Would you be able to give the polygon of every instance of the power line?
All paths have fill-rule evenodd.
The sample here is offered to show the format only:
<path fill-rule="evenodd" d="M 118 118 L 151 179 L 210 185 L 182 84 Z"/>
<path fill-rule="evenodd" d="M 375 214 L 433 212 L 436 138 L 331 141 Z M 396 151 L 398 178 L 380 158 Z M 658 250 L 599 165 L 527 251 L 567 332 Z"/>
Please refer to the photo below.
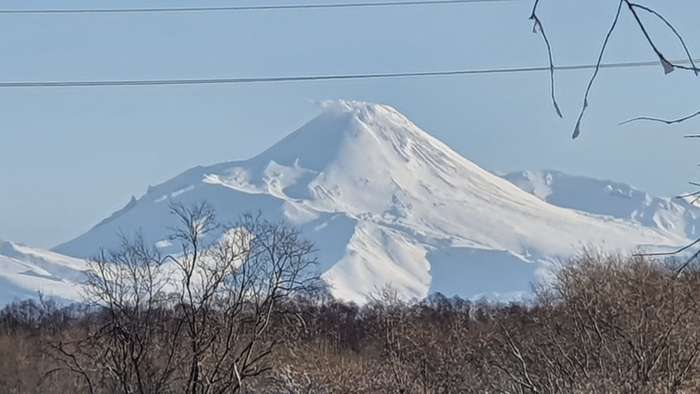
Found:
<path fill-rule="evenodd" d="M 370 2 L 339 3 L 321 4 L 294 4 L 272 5 L 231 6 L 209 7 L 185 7 L 163 8 L 122 8 L 100 9 L 22 9 L 14 10 L 8 9 L 0 10 L 0 14 L 73 14 L 96 13 L 167 13 L 200 12 L 239 11 L 262 11 L 285 10 L 318 9 L 355 8 L 381 7 L 453 5 L 479 3 L 497 3 L 519 1 L 517 0 L 411 0 L 409 1 L 392 1 Z"/>
<path fill-rule="evenodd" d="M 522 67 L 454 70 L 414 72 L 380 73 L 352 74 L 338 74 L 270 77 L 181 79 L 126 80 L 60 81 L 34 81 L 0 82 L 0 88 L 66 87 L 98 87 L 121 86 L 142 86 L 235 84 L 274 83 L 344 80 L 375 79 L 405 78 L 474 75 L 505 74 L 550 71 L 550 66 L 538 66 L 536 67 Z M 659 61 L 645 61 L 643 62 L 622 62 L 601 64 L 600 68 L 608 69 L 659 66 Z M 596 64 L 586 64 L 584 65 L 572 65 L 556 66 L 554 70 L 565 71 L 596 69 Z M 673 60 L 674 64 L 687 64 L 690 60 Z M 693 59 L 699 63 L 700 59 Z"/>

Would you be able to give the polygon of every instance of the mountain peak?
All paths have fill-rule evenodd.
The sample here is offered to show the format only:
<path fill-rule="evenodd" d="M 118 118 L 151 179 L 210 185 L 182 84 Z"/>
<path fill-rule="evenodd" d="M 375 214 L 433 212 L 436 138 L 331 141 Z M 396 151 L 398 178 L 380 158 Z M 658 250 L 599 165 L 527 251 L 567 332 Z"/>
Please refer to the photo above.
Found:
<path fill-rule="evenodd" d="M 298 167 L 318 173 L 339 172 L 363 177 L 373 173 L 386 181 L 392 179 L 419 176 L 413 170 L 455 174 L 458 169 L 468 173 L 481 175 L 484 171 L 454 151 L 448 146 L 424 131 L 391 106 L 358 101 L 336 100 L 321 103 L 323 110 L 321 114 L 259 155 L 249 161 L 261 170 L 272 163 L 289 167 Z"/>
<path fill-rule="evenodd" d="M 340 114 L 351 115 L 365 122 L 370 122 L 384 119 L 384 121 L 400 120 L 411 123 L 404 115 L 394 108 L 388 105 L 368 102 L 355 100 L 340 100 L 331 100 L 323 101 L 319 104 L 323 110 L 322 116 L 327 115 L 338 115 Z"/>
<path fill-rule="evenodd" d="M 364 154 L 357 157 L 358 159 L 385 149 L 391 144 L 405 145 L 411 139 L 432 139 L 428 135 L 395 109 L 390 106 L 359 101 L 341 100 L 321 102 L 322 113 L 251 160 L 260 166 L 264 166 L 273 161 L 278 164 L 290 166 L 296 164 L 313 171 L 322 171 L 333 161 L 341 157 L 349 150 L 361 149 Z"/>
<path fill-rule="evenodd" d="M 281 218 L 299 227 L 303 235 L 317 246 L 322 275 L 337 297 L 364 302 L 373 291 L 389 285 L 400 290 L 404 297 L 423 297 L 433 290 L 467 295 L 496 292 L 526 291 L 548 262 L 574 254 L 581 245 L 603 245 L 609 250 L 630 250 L 642 245 L 675 245 L 686 240 L 657 228 L 645 228 L 634 222 L 610 219 L 555 206 L 520 189 L 508 181 L 477 166 L 420 128 L 391 106 L 355 101 L 323 102 L 321 114 L 262 153 L 249 160 L 193 168 L 170 180 L 150 189 L 146 195 L 89 232 L 54 249 L 73 256 L 91 256 L 98 247 L 112 248 L 119 245 L 118 232 L 140 230 L 146 240 L 167 253 L 171 253 L 162 243 L 175 220 L 169 214 L 168 201 L 187 204 L 208 201 L 223 222 L 233 222 L 243 211 L 258 211 L 275 220 Z M 507 272 L 515 272 L 508 283 L 502 281 Z"/>

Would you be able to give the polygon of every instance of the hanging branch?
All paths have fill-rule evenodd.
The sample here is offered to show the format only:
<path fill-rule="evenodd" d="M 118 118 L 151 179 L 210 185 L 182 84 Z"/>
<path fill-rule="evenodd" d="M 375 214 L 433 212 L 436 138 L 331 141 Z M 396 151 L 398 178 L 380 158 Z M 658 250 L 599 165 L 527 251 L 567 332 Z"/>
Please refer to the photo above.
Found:
<path fill-rule="evenodd" d="M 700 244 L 700 239 L 698 239 L 693 242 L 679 249 L 668 252 L 649 253 L 635 254 L 635 256 L 640 257 L 655 257 L 672 256 L 676 256 L 686 251 L 699 244 Z M 691 255 L 688 259 L 675 270 L 674 278 L 678 278 L 685 269 L 694 261 L 700 256 L 700 249 Z"/>
<path fill-rule="evenodd" d="M 653 8 L 628 0 L 620 0 L 614 20 L 606 35 L 596 63 L 594 72 L 586 88 L 582 107 L 576 122 L 572 138 L 575 139 L 580 135 L 583 118 L 589 105 L 589 98 L 593 85 L 597 79 L 606 50 L 610 39 L 619 22 L 623 5 L 629 10 L 640 29 L 644 37 L 658 58 L 666 75 L 678 69 L 689 71 L 693 71 L 696 75 L 700 75 L 700 70 L 697 66 L 689 48 L 680 32 L 667 18 Z M 687 57 L 686 61 L 677 61 L 669 60 L 657 46 L 639 15 L 640 10 L 652 15 L 666 25 L 671 31 L 682 46 Z M 551 44 L 537 12 L 541 0 L 535 0 L 530 18 L 533 22 L 533 33 L 540 33 L 547 47 L 550 73 L 551 95 L 553 104 L 558 116 L 563 117 L 555 95 L 555 69 Z M 670 120 L 647 116 L 639 117 L 625 121 L 619 124 L 626 124 L 631 122 L 643 120 L 660 122 L 668 124 L 680 123 L 693 118 L 700 116 L 700 111 L 680 119 Z M 684 63 L 688 62 L 689 66 Z"/>
<path fill-rule="evenodd" d="M 642 256 L 647 257 L 654 256 L 658 257 L 665 256 L 670 256 L 677 255 L 684 252 L 689 249 L 698 244 L 700 244 L 700 239 L 697 240 L 689 244 L 678 249 L 667 252 L 646 253 L 640 254 L 636 254 L 634 255 L 640 257 Z"/>
<path fill-rule="evenodd" d="M 627 6 L 634 17 L 644 36 L 659 59 L 667 75 L 677 69 L 693 71 L 697 77 L 699 74 L 700 70 L 696 65 L 695 61 L 685 41 L 680 33 L 670 21 L 654 9 L 637 3 L 633 3 L 628 0 L 624 0 Z M 690 66 L 671 61 L 662 53 L 654 42 L 638 14 L 636 10 L 642 10 L 656 17 L 660 20 L 671 30 L 682 46 L 686 54 Z M 620 123 L 620 125 L 626 124 L 637 121 L 650 121 L 663 123 L 670 125 L 684 122 L 700 115 L 700 110 L 690 115 L 676 119 L 666 119 L 655 117 L 646 116 L 634 118 Z"/>
<path fill-rule="evenodd" d="M 601 64 L 610 39 L 619 21 L 624 0 L 620 0 L 613 22 L 605 37 L 601 51 L 600 51 L 594 72 L 588 84 L 585 92 L 583 104 L 579 116 L 577 120 L 572 139 L 576 139 L 580 135 L 581 129 L 580 127 L 582 122 L 583 117 L 588 106 L 588 99 L 590 92 L 600 70 Z"/>
<path fill-rule="evenodd" d="M 582 107 L 576 122 L 572 138 L 576 139 L 581 133 L 581 126 L 584 116 L 589 105 L 589 98 L 593 85 L 597 79 L 611 36 L 617 27 L 622 13 L 623 5 L 626 5 L 640 29 L 644 37 L 649 44 L 661 63 L 665 74 L 669 74 L 677 69 L 695 72 L 696 76 L 700 75 L 700 69 L 696 65 L 695 61 L 685 41 L 680 33 L 668 19 L 654 9 L 630 0 L 619 0 L 618 7 L 612 24 L 607 32 L 592 75 L 586 87 Z M 653 40 L 639 14 L 640 10 L 652 15 L 662 22 L 670 29 L 682 46 L 688 60 L 673 62 L 666 57 Z M 534 21 L 533 32 L 541 34 L 547 46 L 550 68 L 552 98 L 557 114 L 561 117 L 561 112 L 557 103 L 555 94 L 554 75 L 555 70 L 550 42 L 544 30 L 542 23 L 537 14 L 537 10 L 540 0 L 535 0 L 530 19 Z M 676 119 L 666 119 L 647 116 L 638 117 L 619 123 L 625 124 L 637 121 L 649 121 L 665 123 L 669 125 L 683 122 L 700 116 L 700 110 L 692 114 Z M 700 238 L 679 249 L 666 253 L 656 253 L 644 254 L 644 256 L 664 256 L 677 255 L 699 244 Z M 700 250 L 698 250 L 683 264 L 677 269 L 676 278 L 689 264 L 700 256 Z M 692 205 L 700 199 L 700 191 L 680 196 L 678 198 L 686 198 L 693 197 Z M 700 138 L 700 134 L 688 134 L 684 138 Z M 690 183 L 695 186 L 700 187 L 700 183 Z"/>
<path fill-rule="evenodd" d="M 697 200 L 698 195 L 699 197 L 700 195 L 700 191 L 697 191 L 693 192 L 682 194 L 675 197 L 679 199 L 684 199 L 684 200 L 691 197 L 696 197 L 693 201 Z M 698 187 L 700 184 L 696 182 L 689 182 L 690 185 Z M 690 204 L 693 205 L 693 203 Z"/>
<path fill-rule="evenodd" d="M 634 17 L 644 36 L 659 59 L 663 67 L 666 74 L 672 73 L 675 69 L 680 69 L 693 71 L 697 77 L 699 70 L 696 66 L 688 48 L 684 40 L 676 28 L 668 20 L 655 10 L 640 4 L 630 2 L 629 0 L 624 0 L 628 8 Z M 640 18 L 637 12 L 637 9 L 643 10 L 657 17 L 668 26 L 680 42 L 684 49 L 691 65 L 690 67 L 681 64 L 677 64 L 667 59 L 654 42 Z"/>
<path fill-rule="evenodd" d="M 529 19 L 533 21 L 533 33 L 541 35 L 546 45 L 549 63 L 550 81 L 550 90 L 552 103 L 557 114 L 560 118 L 563 118 L 556 96 L 555 79 L 555 69 L 553 57 L 552 47 L 543 25 L 537 14 L 537 10 L 540 0 L 535 0 L 531 15 Z"/>
<path fill-rule="evenodd" d="M 700 110 L 694 113 L 677 119 L 666 119 L 654 117 L 646 116 L 636 117 L 620 123 L 622 125 L 637 121 L 650 121 L 664 123 L 670 125 L 684 122 L 693 118 L 700 116 Z"/>

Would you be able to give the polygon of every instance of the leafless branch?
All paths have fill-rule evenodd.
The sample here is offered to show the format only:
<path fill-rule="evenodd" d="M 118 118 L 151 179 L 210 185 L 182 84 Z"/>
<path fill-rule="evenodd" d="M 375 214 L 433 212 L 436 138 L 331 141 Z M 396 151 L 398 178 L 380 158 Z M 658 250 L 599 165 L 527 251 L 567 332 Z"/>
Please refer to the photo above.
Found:
<path fill-rule="evenodd" d="M 552 102 L 558 117 L 563 118 L 563 116 L 556 98 L 555 77 L 555 67 L 553 59 L 553 53 L 551 44 L 543 25 L 537 13 L 538 5 L 539 7 L 540 0 L 535 0 L 530 18 L 533 22 L 533 32 L 541 35 L 546 45 L 548 55 L 550 76 L 550 90 Z"/>
<path fill-rule="evenodd" d="M 676 250 L 668 252 L 662 252 L 646 253 L 634 254 L 638 257 L 668 256 L 678 255 L 682 253 L 700 243 L 700 238 L 691 243 Z"/>
<path fill-rule="evenodd" d="M 619 124 L 622 125 L 638 121 L 648 121 L 664 123 L 670 125 L 674 124 L 681 123 L 694 118 L 700 116 L 700 110 L 694 113 L 680 118 L 674 119 L 665 119 L 656 117 L 646 116 L 637 117 L 624 121 Z"/>
<path fill-rule="evenodd" d="M 627 5 L 627 6 L 641 30 L 645 38 L 659 59 L 663 67 L 666 74 L 673 72 L 675 68 L 693 71 L 698 76 L 698 68 L 696 68 L 695 64 L 686 44 L 679 33 L 669 21 L 654 10 L 645 6 L 625 0 L 623 0 Z M 655 43 L 642 21 L 637 12 L 637 9 L 641 9 L 656 16 L 664 22 L 673 32 L 680 41 L 690 61 L 691 65 L 690 67 L 679 64 L 672 63 L 662 52 Z"/>
<path fill-rule="evenodd" d="M 589 105 L 589 98 L 592 88 L 603 65 L 602 61 L 608 46 L 611 37 L 618 25 L 622 10 L 625 5 L 641 30 L 643 36 L 650 46 L 659 60 L 666 75 L 677 69 L 693 71 L 696 76 L 700 74 L 700 70 L 697 66 L 689 48 L 680 32 L 667 18 L 653 8 L 627 0 L 620 0 L 614 20 L 606 35 L 595 66 L 594 72 L 587 85 L 582 106 L 576 122 L 572 138 L 576 139 L 581 133 L 581 127 L 585 113 Z M 674 61 L 666 57 L 654 40 L 639 15 L 639 11 L 643 11 L 657 18 L 672 32 L 683 48 L 687 59 L 683 61 Z M 547 47 L 548 58 L 550 69 L 551 96 L 557 115 L 562 117 L 555 93 L 555 74 L 556 66 L 554 66 L 552 50 L 549 38 L 545 32 L 543 25 L 537 13 L 541 0 L 535 0 L 530 18 L 533 22 L 533 32 L 540 33 Z M 648 116 L 633 118 L 620 124 L 624 124 L 640 120 L 655 121 L 670 124 L 682 122 L 700 115 L 700 111 L 689 116 L 674 120 L 667 120 Z"/>
<path fill-rule="evenodd" d="M 589 105 L 588 100 L 592 87 L 598 75 L 602 61 L 611 37 L 618 24 L 623 6 L 625 0 L 620 0 L 613 22 L 606 35 L 600 52 L 598 58 L 594 72 L 588 84 L 585 92 L 583 104 L 575 126 L 572 138 L 575 139 L 581 134 L 581 125 L 584 114 Z"/>
<path fill-rule="evenodd" d="M 666 58 L 661 52 L 657 50 L 655 45 L 652 44 L 652 46 L 662 60 L 676 68 L 691 70 L 697 76 L 700 69 L 697 68 L 689 49 L 682 36 L 672 23 L 658 12 L 651 8 L 637 3 L 632 3 L 628 1 L 628 6 L 635 16 L 636 17 L 635 9 L 641 9 L 659 18 L 674 34 L 681 44 L 686 54 L 691 67 L 684 66 L 680 64 L 676 64 Z M 651 40 L 640 20 L 636 18 L 640 26 L 651 43 Z"/>
<path fill-rule="evenodd" d="M 696 240 L 676 250 L 671 251 L 667 252 L 643 253 L 639 254 L 635 254 L 635 256 L 640 257 L 653 257 L 672 256 L 676 256 L 692 248 L 700 243 L 700 239 L 696 239 Z M 688 266 L 700 256 L 700 249 L 692 254 L 676 271 L 674 277 L 678 277 Z"/>

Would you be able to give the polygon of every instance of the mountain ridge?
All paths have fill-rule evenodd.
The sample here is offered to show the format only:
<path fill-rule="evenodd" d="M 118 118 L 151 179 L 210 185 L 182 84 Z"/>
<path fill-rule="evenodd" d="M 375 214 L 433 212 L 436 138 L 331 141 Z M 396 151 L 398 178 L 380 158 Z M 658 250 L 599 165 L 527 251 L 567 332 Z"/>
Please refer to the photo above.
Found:
<path fill-rule="evenodd" d="M 654 228 L 692 239 L 700 237 L 700 208 L 684 198 L 657 197 L 625 183 L 577 175 L 567 174 L 557 170 L 546 169 L 518 171 L 501 175 L 523 190 L 551 204 L 566 208 L 632 221 L 646 227 Z"/>
<path fill-rule="evenodd" d="M 116 247 L 116 233 L 139 228 L 149 242 L 156 244 L 165 239 L 165 229 L 173 224 L 167 208 L 169 201 L 185 203 L 208 201 L 223 220 L 232 220 L 243 211 L 260 211 L 269 218 L 286 220 L 299 227 L 304 235 L 317 245 L 323 278 L 338 298 L 362 302 L 386 285 L 393 286 L 405 298 L 423 298 L 431 292 L 454 292 L 463 296 L 528 292 L 531 281 L 541 279 L 553 262 L 570 257 L 583 246 L 595 245 L 612 251 L 633 249 L 642 246 L 675 246 L 685 241 L 687 236 L 612 216 L 607 216 L 556 206 L 479 167 L 421 129 L 392 107 L 355 101 L 326 103 L 320 115 L 261 153 L 249 159 L 193 168 L 148 190 L 146 194 L 81 236 L 54 248 L 58 252 L 79 257 L 90 257 L 98 247 Z M 174 252 L 163 246 L 163 252 Z"/>
<path fill-rule="evenodd" d="M 64 302 L 71 302 L 80 300 L 82 295 L 80 285 L 89 266 L 85 261 L 58 254 L 53 252 L 34 248 L 18 243 L 4 240 L 0 240 L 0 306 L 11 302 L 26 299 L 37 299 L 41 295 Z"/>

